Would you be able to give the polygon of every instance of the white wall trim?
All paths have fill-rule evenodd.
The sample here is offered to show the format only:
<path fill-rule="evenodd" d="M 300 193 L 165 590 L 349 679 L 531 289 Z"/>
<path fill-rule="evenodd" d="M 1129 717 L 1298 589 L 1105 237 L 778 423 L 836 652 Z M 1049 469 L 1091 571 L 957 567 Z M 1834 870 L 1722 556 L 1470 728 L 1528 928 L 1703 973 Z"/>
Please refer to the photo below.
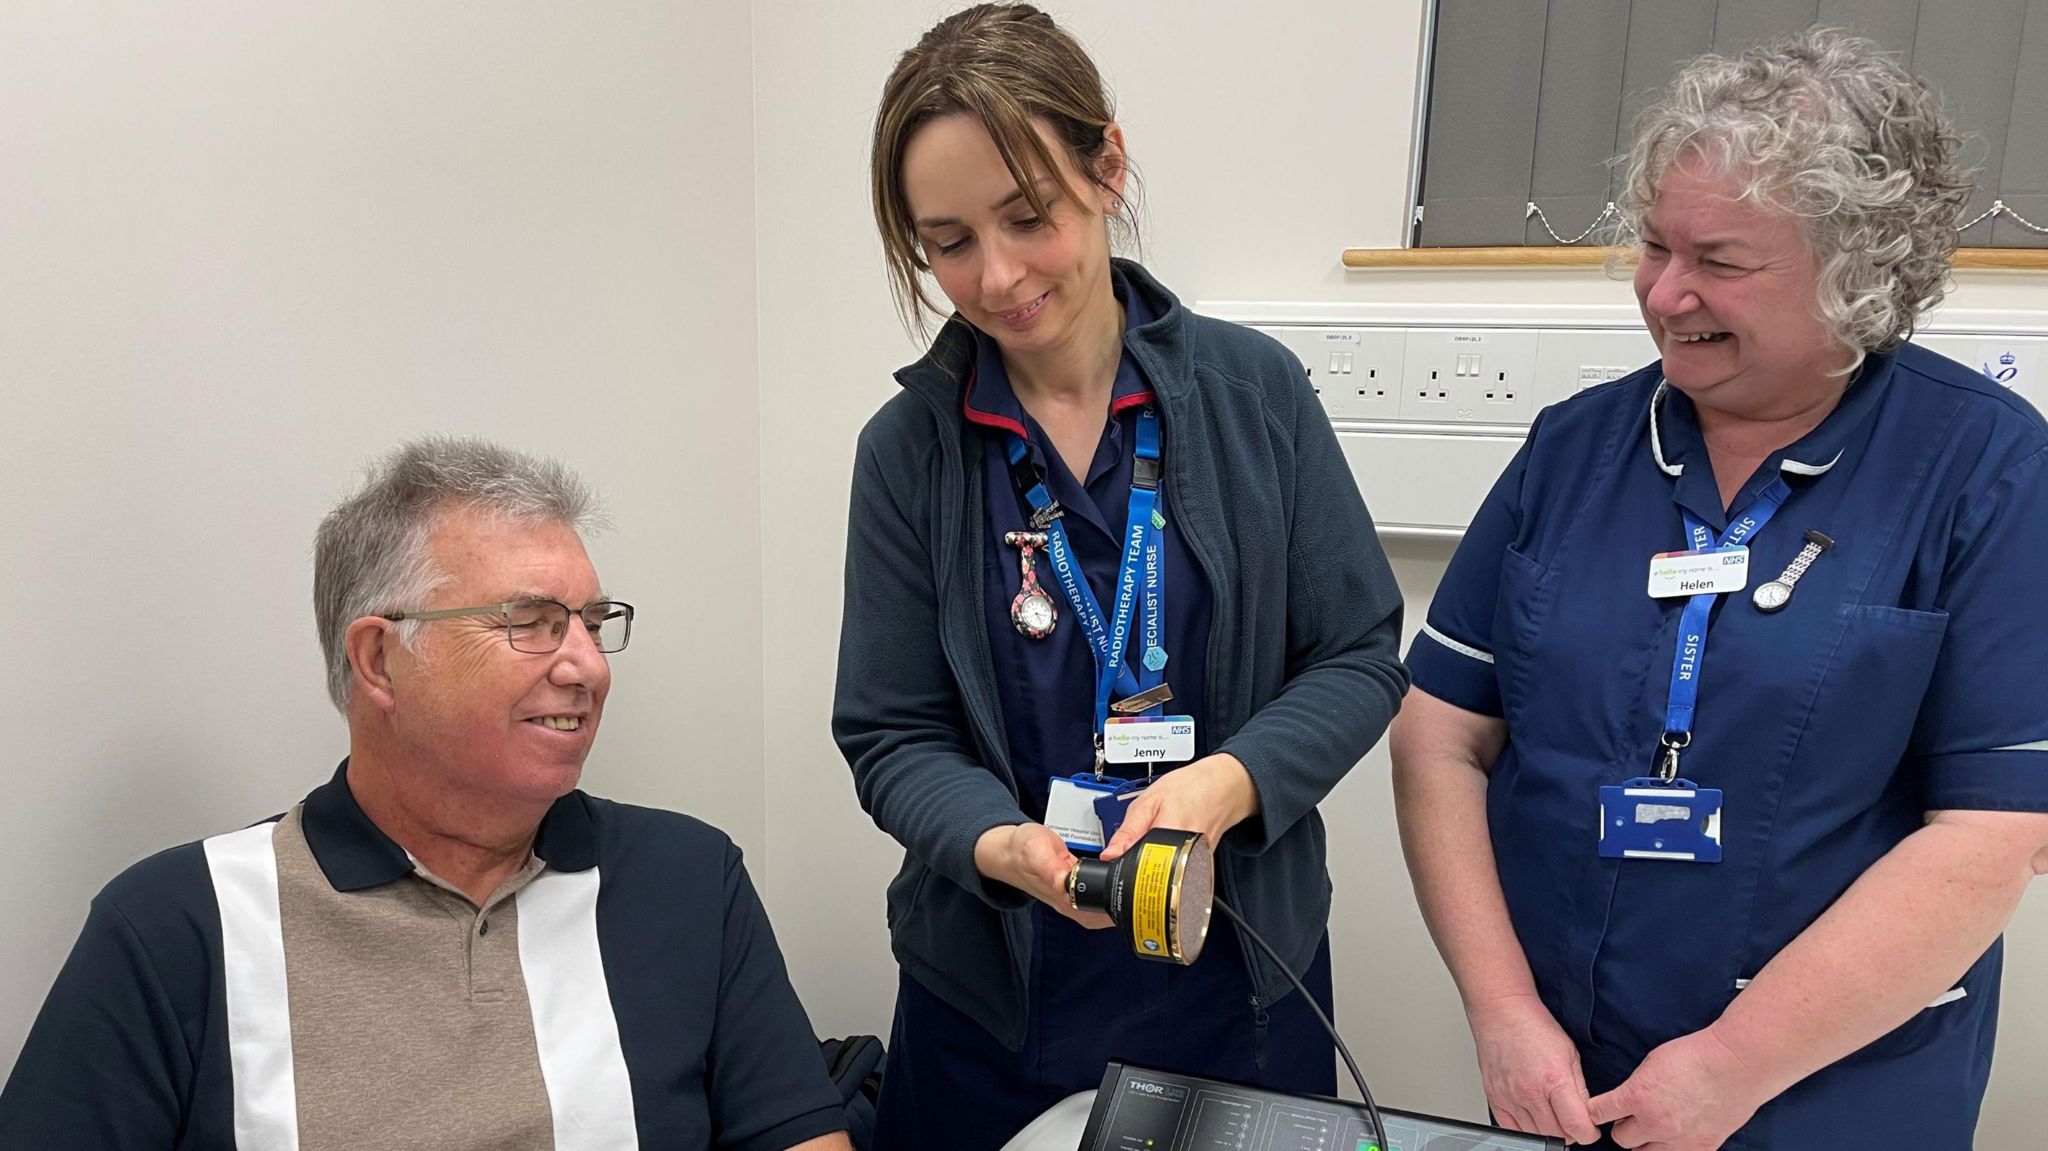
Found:
<path fill-rule="evenodd" d="M 1478 303 L 1197 300 L 1192 309 L 1202 314 L 1242 324 L 1319 326 L 1420 327 L 1607 330 L 1640 329 L 1644 326 L 1638 309 L 1628 304 L 1524 304 Z M 1981 309 L 1947 308 L 1937 310 L 1920 332 L 1924 334 L 2048 335 L 2048 309 Z"/>

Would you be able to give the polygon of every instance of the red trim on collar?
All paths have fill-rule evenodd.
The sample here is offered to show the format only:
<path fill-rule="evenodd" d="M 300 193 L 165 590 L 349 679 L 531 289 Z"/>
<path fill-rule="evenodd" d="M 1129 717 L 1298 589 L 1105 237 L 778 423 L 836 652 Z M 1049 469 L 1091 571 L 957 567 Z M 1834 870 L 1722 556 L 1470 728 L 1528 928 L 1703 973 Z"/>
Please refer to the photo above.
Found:
<path fill-rule="evenodd" d="M 1027 430 L 1020 422 L 1004 416 L 975 409 L 971 404 L 971 396 L 978 374 L 977 369 L 971 366 L 963 393 L 962 408 L 964 417 L 968 422 L 1007 431 L 1022 439 L 1029 439 Z"/>
<path fill-rule="evenodd" d="M 971 367 L 963 392 L 962 405 L 963 416 L 968 422 L 1007 431 L 1021 438 L 1028 438 L 1028 432 L 1020 422 L 1001 415 L 974 408 L 971 403 L 972 391 L 978 375 L 977 370 Z M 1113 400 L 1109 408 L 1109 415 L 1114 416 L 1132 408 L 1152 404 L 1154 400 L 1154 393 L 1146 389 Z"/>

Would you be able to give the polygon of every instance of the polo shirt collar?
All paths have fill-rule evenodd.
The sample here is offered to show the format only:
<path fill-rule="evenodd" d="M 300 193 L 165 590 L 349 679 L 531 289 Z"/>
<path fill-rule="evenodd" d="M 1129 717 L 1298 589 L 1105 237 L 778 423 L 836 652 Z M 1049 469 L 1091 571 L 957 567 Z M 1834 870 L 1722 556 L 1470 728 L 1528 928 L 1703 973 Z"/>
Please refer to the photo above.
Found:
<path fill-rule="evenodd" d="M 348 759 L 343 760 L 330 780 L 310 793 L 304 801 L 301 822 L 307 844 L 327 880 L 337 891 L 352 892 L 388 884 L 411 874 L 415 865 L 406 851 L 379 828 L 360 807 L 347 784 Z M 533 851 L 554 871 L 583 871 L 596 864 L 594 833 L 586 796 L 579 789 L 558 799 L 542 820 Z"/>
<path fill-rule="evenodd" d="M 1732 506 L 1744 507 L 1777 475 L 1795 481 L 1823 476 L 1849 456 L 1867 446 L 1874 416 L 1893 375 L 1893 355 L 1869 355 L 1837 405 L 1818 426 L 1792 444 L 1772 454 L 1738 494 Z M 1661 379 L 1650 400 L 1647 423 L 1653 460 L 1660 471 L 1675 480 L 1673 499 L 1717 529 L 1725 525 L 1726 518 L 1692 399 Z"/>
<path fill-rule="evenodd" d="M 1032 424 L 1015 395 L 996 340 L 978 329 L 971 329 L 975 345 L 973 367 L 962 395 L 962 408 L 968 422 L 1001 429 L 1030 440 Z M 1110 409 L 1112 415 L 1151 400 L 1151 390 L 1128 353 L 1133 333 L 1156 319 L 1142 293 L 1134 290 L 1123 268 L 1111 264 L 1112 289 L 1125 311 L 1124 339 L 1127 352 L 1121 358 L 1113 386 Z"/>
<path fill-rule="evenodd" d="M 1126 333 L 1124 347 L 1160 398 L 1163 418 L 1170 420 L 1176 404 L 1184 402 L 1194 387 L 1193 343 L 1186 331 L 1189 314 L 1175 297 L 1137 262 L 1113 257 L 1111 266 L 1128 281 L 1133 294 L 1154 317 L 1148 324 Z M 963 385 L 973 372 L 977 351 L 973 328 L 956 313 L 946 321 L 923 356 L 893 374 L 896 381 L 946 415 L 960 410 Z"/>

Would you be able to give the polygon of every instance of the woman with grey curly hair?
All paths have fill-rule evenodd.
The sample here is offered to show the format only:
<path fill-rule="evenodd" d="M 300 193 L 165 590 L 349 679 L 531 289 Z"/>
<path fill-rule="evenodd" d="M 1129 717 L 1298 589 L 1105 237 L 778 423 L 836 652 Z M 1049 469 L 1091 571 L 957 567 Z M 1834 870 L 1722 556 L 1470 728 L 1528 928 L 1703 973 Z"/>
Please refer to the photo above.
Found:
<path fill-rule="evenodd" d="M 1817 29 L 1739 55 L 1695 59 L 1639 119 L 1618 202 L 1641 242 L 1633 285 L 1660 362 L 1544 411 L 1461 542 L 1409 657 L 1415 685 L 1393 730 L 1397 806 L 1418 900 L 1466 1005 L 1489 1107 L 1501 1123 L 1590 1145 L 1661 1148 L 1969 1147 L 1991 1060 L 2003 930 L 2030 878 L 2048 870 L 2048 698 L 2037 687 L 2048 618 L 2029 607 L 2048 560 L 2048 427 L 2037 412 L 1978 373 L 1905 342 L 1943 293 L 1969 180 L 1932 92 L 1866 40 Z"/>

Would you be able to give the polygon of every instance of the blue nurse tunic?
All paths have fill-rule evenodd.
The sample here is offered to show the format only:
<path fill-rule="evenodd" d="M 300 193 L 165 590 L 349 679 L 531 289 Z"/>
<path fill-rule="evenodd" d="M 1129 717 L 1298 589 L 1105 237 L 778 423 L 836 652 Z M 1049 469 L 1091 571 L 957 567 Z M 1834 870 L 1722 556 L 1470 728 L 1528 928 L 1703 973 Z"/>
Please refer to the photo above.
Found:
<path fill-rule="evenodd" d="M 1747 590 L 1721 596 L 1711 619 L 1684 777 L 1724 792 L 1720 864 L 1604 859 L 1598 855 L 1598 788 L 1654 772 L 1683 600 L 1646 595 L 1649 556 L 1688 547 L 1681 513 L 1688 510 L 1719 532 L 1728 525 L 1692 404 L 1652 367 L 1546 410 L 1489 496 L 1453 559 L 1409 658 L 1417 687 L 1466 710 L 1505 718 L 1510 739 L 1489 776 L 1486 815 L 1512 920 L 1546 1005 L 1577 1045 L 1594 1094 L 1618 1086 L 1656 1045 L 1711 1024 L 1752 976 L 1878 860 L 1940 808 L 2048 811 L 2048 700 L 2039 665 L 2048 637 L 2040 584 L 2048 568 L 2048 428 L 2028 404 L 1968 368 L 1912 346 L 1870 358 L 1835 410 L 1809 435 L 1765 461 L 1731 505 L 1738 513 L 1781 475 L 1792 495 L 1751 543 L 1750 590 L 1785 570 L 1811 529 L 1833 538 L 1778 613 L 1759 611 Z M 1994 943 L 1942 1002 L 1764 1106 L 1728 1148 L 1876 1147 L 1968 1148 L 1989 1072 L 2002 950 Z"/>
<path fill-rule="evenodd" d="M 902 974 L 876 1128 L 877 1151 L 994 1151 L 1051 1104 L 1096 1085 L 1111 1058 L 1300 1092 L 1335 1093 L 1334 1046 L 1298 994 L 1268 1005 L 1256 999 L 1242 944 L 1226 920 L 1216 919 L 1200 960 L 1187 968 L 1137 958 L 1116 931 L 1090 931 L 1035 903 L 1029 976 L 1032 1011 L 1022 1049 L 1009 1051 L 984 1028 Z M 985 430 L 983 603 L 1005 732 L 1025 815 L 1042 822 L 1052 777 L 1087 771 L 1093 766 L 1095 666 L 1084 634 L 1040 553 L 1036 571 L 1061 613 L 1051 635 L 1033 640 L 1015 630 L 1009 611 L 1020 581 L 1019 551 L 1003 542 L 1006 533 L 1027 530 L 1030 508 L 1013 482 L 1005 454 L 1010 438 L 1021 434 L 1061 508 L 1072 548 L 1104 612 L 1111 610 L 1125 531 L 1138 415 L 1152 393 L 1128 352 L 1119 363 L 1107 424 L 1086 477 L 1074 477 L 1011 390 L 998 347 L 978 332 L 978 356 L 965 403 L 966 417 Z M 1211 605 L 1203 573 L 1162 500 L 1166 677 L 1175 694 L 1166 711 L 1196 718 L 1197 758 L 1208 753 L 1205 688 Z M 1332 1007 L 1327 938 L 1303 978 L 1326 1012 Z M 1154 319 L 1118 271 L 1112 280 L 1130 331 Z M 1174 428 L 1166 428 L 1163 451 L 1172 453 Z"/>

